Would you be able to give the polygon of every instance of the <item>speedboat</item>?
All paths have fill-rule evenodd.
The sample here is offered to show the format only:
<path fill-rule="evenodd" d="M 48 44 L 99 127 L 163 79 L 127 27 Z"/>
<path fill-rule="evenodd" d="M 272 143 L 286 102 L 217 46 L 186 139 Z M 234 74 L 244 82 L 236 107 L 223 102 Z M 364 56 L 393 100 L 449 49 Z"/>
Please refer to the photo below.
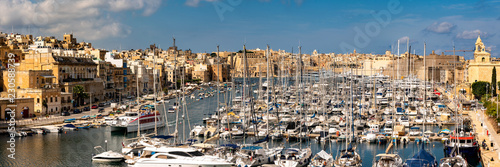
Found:
<path fill-rule="evenodd" d="M 40 128 L 42 129 L 46 132 L 54 133 L 58 133 L 62 132 L 62 128 L 61 127 L 53 126 L 44 126 Z"/>
<path fill-rule="evenodd" d="M 99 153 L 97 155 L 93 155 L 92 160 L 94 162 L 120 162 L 124 160 L 124 155 L 120 154 L 121 153 L 114 152 L 110 150 L 106 151 L 100 146 L 97 146 L 93 148 Z"/>
<path fill-rule="evenodd" d="M 211 167 L 215 166 L 222 167 L 230 167 L 234 164 L 216 156 L 212 156 L 206 155 L 197 150 L 193 148 L 184 148 L 174 147 L 163 146 L 159 147 L 146 147 L 140 157 L 131 158 L 126 161 L 130 166 L 139 167 L 172 166 L 195 167 Z"/>
<path fill-rule="evenodd" d="M 66 130 L 76 130 L 77 128 L 75 125 L 71 124 L 65 124 L 67 125 L 63 125 L 63 129 Z"/>

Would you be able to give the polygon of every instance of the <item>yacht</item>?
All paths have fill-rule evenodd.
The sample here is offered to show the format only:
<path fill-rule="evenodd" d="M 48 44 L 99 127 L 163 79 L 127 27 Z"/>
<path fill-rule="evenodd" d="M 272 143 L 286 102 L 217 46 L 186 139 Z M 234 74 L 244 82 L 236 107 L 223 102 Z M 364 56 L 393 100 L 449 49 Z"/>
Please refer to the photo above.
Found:
<path fill-rule="evenodd" d="M 166 147 L 146 147 L 140 157 L 133 158 L 126 161 L 130 166 L 137 167 L 173 166 L 192 167 L 211 167 L 215 166 L 222 167 L 230 167 L 235 165 L 219 157 L 206 155 L 197 150 L 193 148 Z"/>
<path fill-rule="evenodd" d="M 112 130 L 113 131 L 117 131 L 136 132 L 138 129 L 138 118 L 140 121 L 140 128 L 141 132 L 143 130 L 154 129 L 156 123 L 156 127 L 161 127 L 165 126 L 165 122 L 163 118 L 158 111 L 157 113 L 156 111 L 156 116 L 154 112 L 126 112 L 124 116 L 120 116 L 118 117 L 116 122 L 113 122 L 111 126 Z M 155 120 L 156 117 L 156 121 Z"/>
<path fill-rule="evenodd" d="M 98 154 L 97 155 L 93 155 L 92 160 L 94 162 L 119 162 L 124 160 L 124 155 L 120 154 L 121 153 L 114 152 L 110 150 L 106 151 L 100 146 L 97 146 L 93 148 L 97 151 Z"/>
<path fill-rule="evenodd" d="M 450 155 L 453 155 L 454 151 L 459 152 L 457 153 L 463 157 L 466 157 L 467 163 L 473 166 L 477 166 L 478 163 L 479 165 L 480 157 L 480 147 L 479 142 L 475 140 L 475 137 L 471 129 L 466 127 L 467 128 L 461 128 L 461 129 L 460 133 L 453 134 L 450 138 L 450 140 L 446 141 L 444 147 L 445 157 L 450 157 Z"/>
<path fill-rule="evenodd" d="M 289 148 L 284 150 L 282 155 L 277 158 L 278 159 L 274 161 L 275 165 L 282 167 L 302 167 L 307 165 L 310 161 L 312 153 L 310 148 L 301 149 L 293 148 Z"/>
<path fill-rule="evenodd" d="M 264 164 L 269 164 L 273 163 L 276 158 L 281 152 L 282 148 L 276 148 L 264 149 L 263 147 L 257 146 L 245 146 L 247 147 L 242 147 L 239 152 L 236 153 L 237 158 L 236 161 L 236 165 L 239 166 L 261 166 Z"/>

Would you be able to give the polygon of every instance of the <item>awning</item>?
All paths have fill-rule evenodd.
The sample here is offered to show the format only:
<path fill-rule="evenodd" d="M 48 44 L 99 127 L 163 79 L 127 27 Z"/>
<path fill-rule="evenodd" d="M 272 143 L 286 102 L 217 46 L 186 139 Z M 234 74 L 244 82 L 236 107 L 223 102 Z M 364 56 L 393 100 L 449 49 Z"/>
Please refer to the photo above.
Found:
<path fill-rule="evenodd" d="M 327 153 L 323 150 L 319 152 L 318 151 L 317 155 L 326 160 L 331 159 L 332 159 L 332 155 L 331 155 Z"/>
<path fill-rule="evenodd" d="M 51 75 L 41 75 L 41 77 L 46 78 L 57 78 L 55 76 Z"/>

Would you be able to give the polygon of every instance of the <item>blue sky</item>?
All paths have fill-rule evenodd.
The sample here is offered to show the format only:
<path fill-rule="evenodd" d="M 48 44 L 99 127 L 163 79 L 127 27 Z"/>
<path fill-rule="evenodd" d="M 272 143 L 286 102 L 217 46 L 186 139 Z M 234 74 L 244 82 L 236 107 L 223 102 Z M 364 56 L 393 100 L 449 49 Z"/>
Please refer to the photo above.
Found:
<path fill-rule="evenodd" d="M 65 33 L 72 33 L 81 41 L 93 42 L 95 48 L 112 49 L 136 49 L 145 48 L 154 42 L 164 48 L 172 45 L 172 36 L 176 36 L 178 48 L 191 49 L 195 52 L 213 52 L 218 44 L 222 50 L 235 51 L 240 50 L 245 43 L 248 48 L 264 48 L 268 43 L 274 50 L 283 49 L 290 51 L 293 46 L 295 53 L 300 42 L 304 53 L 310 53 L 315 49 L 322 53 L 347 53 L 356 48 L 359 52 L 381 54 L 388 50 L 396 52 L 398 39 L 402 39 L 400 52 L 406 51 L 406 39 L 409 38 L 413 50 L 418 54 L 423 54 L 423 43 L 427 42 L 427 51 L 435 50 L 439 53 L 445 50 L 452 50 L 453 43 L 459 49 L 472 49 L 478 34 L 480 34 L 486 46 L 491 48 L 493 56 L 499 56 L 498 51 L 500 40 L 497 36 L 500 30 L 500 1 L 468 1 L 454 0 L 432 1 L 406 1 L 402 0 L 370 1 L 283 0 L 171 0 L 167 1 L 155 0 L 115 0 L 105 1 L 91 0 L 83 1 L 31 0 L 19 0 L 15 1 L 0 1 L 0 31 L 7 32 L 14 31 L 20 33 L 31 32 L 36 35 L 48 35 L 60 37 Z M 383 15 L 381 23 L 372 13 L 385 13 L 390 15 Z M 35 12 L 19 12 L 19 8 L 30 9 Z M 466 58 L 472 58 L 472 53 L 465 53 Z"/>

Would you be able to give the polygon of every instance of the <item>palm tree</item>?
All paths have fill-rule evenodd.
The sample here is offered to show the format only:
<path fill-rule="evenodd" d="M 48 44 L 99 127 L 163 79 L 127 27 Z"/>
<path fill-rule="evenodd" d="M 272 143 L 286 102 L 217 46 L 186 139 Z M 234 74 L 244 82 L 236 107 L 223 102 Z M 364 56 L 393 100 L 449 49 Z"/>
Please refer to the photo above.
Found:
<path fill-rule="evenodd" d="M 48 114 L 48 105 L 46 100 L 44 100 L 42 101 L 42 105 L 46 110 L 46 114 Z"/>
<path fill-rule="evenodd" d="M 83 87 L 84 86 L 78 85 L 77 85 L 73 87 L 73 93 L 76 100 L 78 106 L 80 106 L 81 102 L 83 99 L 88 97 L 88 95 L 85 91 Z"/>

